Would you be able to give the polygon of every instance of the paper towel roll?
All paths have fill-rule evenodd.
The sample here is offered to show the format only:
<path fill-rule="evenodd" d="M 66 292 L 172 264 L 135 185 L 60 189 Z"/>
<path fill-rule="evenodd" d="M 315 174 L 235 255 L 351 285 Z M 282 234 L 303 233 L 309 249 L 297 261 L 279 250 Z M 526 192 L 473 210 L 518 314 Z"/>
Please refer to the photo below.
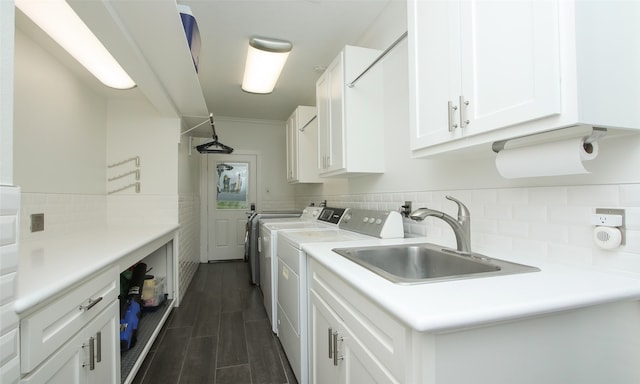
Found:
<path fill-rule="evenodd" d="M 496 159 L 496 167 L 503 178 L 518 178 L 578 174 L 591 173 L 584 167 L 583 162 L 594 159 L 598 153 L 598 146 L 596 142 L 587 145 L 585 150 L 584 137 L 576 138 L 521 147 L 511 149 L 505 148 L 498 153 Z"/>

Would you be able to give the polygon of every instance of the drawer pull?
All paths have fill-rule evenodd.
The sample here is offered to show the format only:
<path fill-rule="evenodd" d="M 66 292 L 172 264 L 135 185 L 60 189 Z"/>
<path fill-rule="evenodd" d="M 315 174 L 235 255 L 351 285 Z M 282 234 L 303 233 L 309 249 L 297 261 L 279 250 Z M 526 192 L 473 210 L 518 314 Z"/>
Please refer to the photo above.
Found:
<path fill-rule="evenodd" d="M 100 363 L 102 359 L 101 358 L 101 332 L 97 332 L 96 337 L 97 350 L 96 353 L 96 362 L 99 363 Z"/>
<path fill-rule="evenodd" d="M 79 310 L 84 311 L 88 311 L 103 299 L 103 297 L 101 296 L 94 300 L 89 298 L 88 305 L 84 306 L 82 304 L 79 308 Z"/>
<path fill-rule="evenodd" d="M 95 363 L 94 359 L 95 355 L 95 339 L 92 337 L 90 337 L 88 346 L 89 348 L 89 363 L 83 363 L 82 366 L 83 367 L 89 366 L 90 371 L 95 370 Z M 83 343 L 83 348 L 87 347 Z"/>
<path fill-rule="evenodd" d="M 333 331 L 331 328 L 328 328 L 328 358 L 331 359 L 333 358 L 333 349 L 332 345 Z"/>
<path fill-rule="evenodd" d="M 338 349 L 338 341 L 343 341 L 343 338 L 339 336 L 338 332 L 336 331 L 334 332 L 333 333 L 333 362 L 334 366 L 338 366 L 338 362 L 339 360 L 343 360 L 344 358 L 343 356 L 339 356 Z"/>

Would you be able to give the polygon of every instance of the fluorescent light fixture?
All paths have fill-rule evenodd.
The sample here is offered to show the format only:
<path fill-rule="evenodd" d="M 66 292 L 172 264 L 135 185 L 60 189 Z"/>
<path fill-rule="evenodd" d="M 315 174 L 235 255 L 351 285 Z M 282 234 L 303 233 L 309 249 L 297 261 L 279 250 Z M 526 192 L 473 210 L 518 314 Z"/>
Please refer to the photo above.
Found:
<path fill-rule="evenodd" d="M 128 89 L 136 86 L 133 81 L 108 51 L 80 18 L 64 0 L 15 0 L 15 5 L 28 17 L 81 64 L 100 81 L 107 86 L 118 89 Z"/>
<path fill-rule="evenodd" d="M 272 92 L 292 48 L 292 44 L 288 41 L 259 37 L 252 37 L 249 42 L 247 57 L 242 85 L 242 89 L 247 92 L 265 94 Z"/>

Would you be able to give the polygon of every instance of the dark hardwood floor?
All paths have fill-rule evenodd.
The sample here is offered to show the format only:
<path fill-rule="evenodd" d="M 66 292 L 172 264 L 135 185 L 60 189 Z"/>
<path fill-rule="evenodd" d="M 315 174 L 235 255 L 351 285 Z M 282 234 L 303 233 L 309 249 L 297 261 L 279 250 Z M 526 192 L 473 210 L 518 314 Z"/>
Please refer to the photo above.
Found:
<path fill-rule="evenodd" d="M 174 309 L 134 380 L 134 384 L 146 383 L 179 384 L 220 384 L 297 383 L 278 339 L 272 332 L 263 304 L 260 289 L 249 282 L 248 264 L 241 261 L 204 264 L 200 264 L 180 306 Z"/>

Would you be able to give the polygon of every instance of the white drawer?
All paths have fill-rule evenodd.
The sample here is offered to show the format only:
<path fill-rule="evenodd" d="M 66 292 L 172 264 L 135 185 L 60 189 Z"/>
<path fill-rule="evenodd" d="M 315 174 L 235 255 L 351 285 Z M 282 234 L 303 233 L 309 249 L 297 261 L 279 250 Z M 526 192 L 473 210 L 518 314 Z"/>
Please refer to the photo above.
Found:
<path fill-rule="evenodd" d="M 14 272 L 0 276 L 0 305 L 3 305 L 13 300 L 15 296 L 15 289 L 16 285 L 15 283 L 16 273 Z"/>
<path fill-rule="evenodd" d="M 14 309 L 13 301 L 9 303 L 1 306 L 0 307 L 0 333 L 4 332 L 11 329 L 16 328 L 17 330 L 19 323 L 19 318 Z"/>
<path fill-rule="evenodd" d="M 13 272 L 17 271 L 18 261 L 18 248 L 17 244 L 11 244 L 9 245 L 0 246 L 0 275 L 2 275 Z"/>
<path fill-rule="evenodd" d="M 0 337 L 0 365 L 2 365 L 17 357 L 18 351 L 18 331 L 19 330 L 15 329 L 1 336 Z"/>
<path fill-rule="evenodd" d="M 14 359 L 1 366 L 0 367 L 0 383 L 5 384 L 18 384 L 20 377 L 20 373 L 19 368 L 20 362 L 18 357 L 14 358 Z"/>
<path fill-rule="evenodd" d="M 45 306 L 21 320 L 21 369 L 23 373 L 28 373 L 67 341 L 105 308 L 118 298 L 119 290 L 119 273 L 116 267 L 109 269 L 94 276 L 62 295 L 54 299 Z"/>

